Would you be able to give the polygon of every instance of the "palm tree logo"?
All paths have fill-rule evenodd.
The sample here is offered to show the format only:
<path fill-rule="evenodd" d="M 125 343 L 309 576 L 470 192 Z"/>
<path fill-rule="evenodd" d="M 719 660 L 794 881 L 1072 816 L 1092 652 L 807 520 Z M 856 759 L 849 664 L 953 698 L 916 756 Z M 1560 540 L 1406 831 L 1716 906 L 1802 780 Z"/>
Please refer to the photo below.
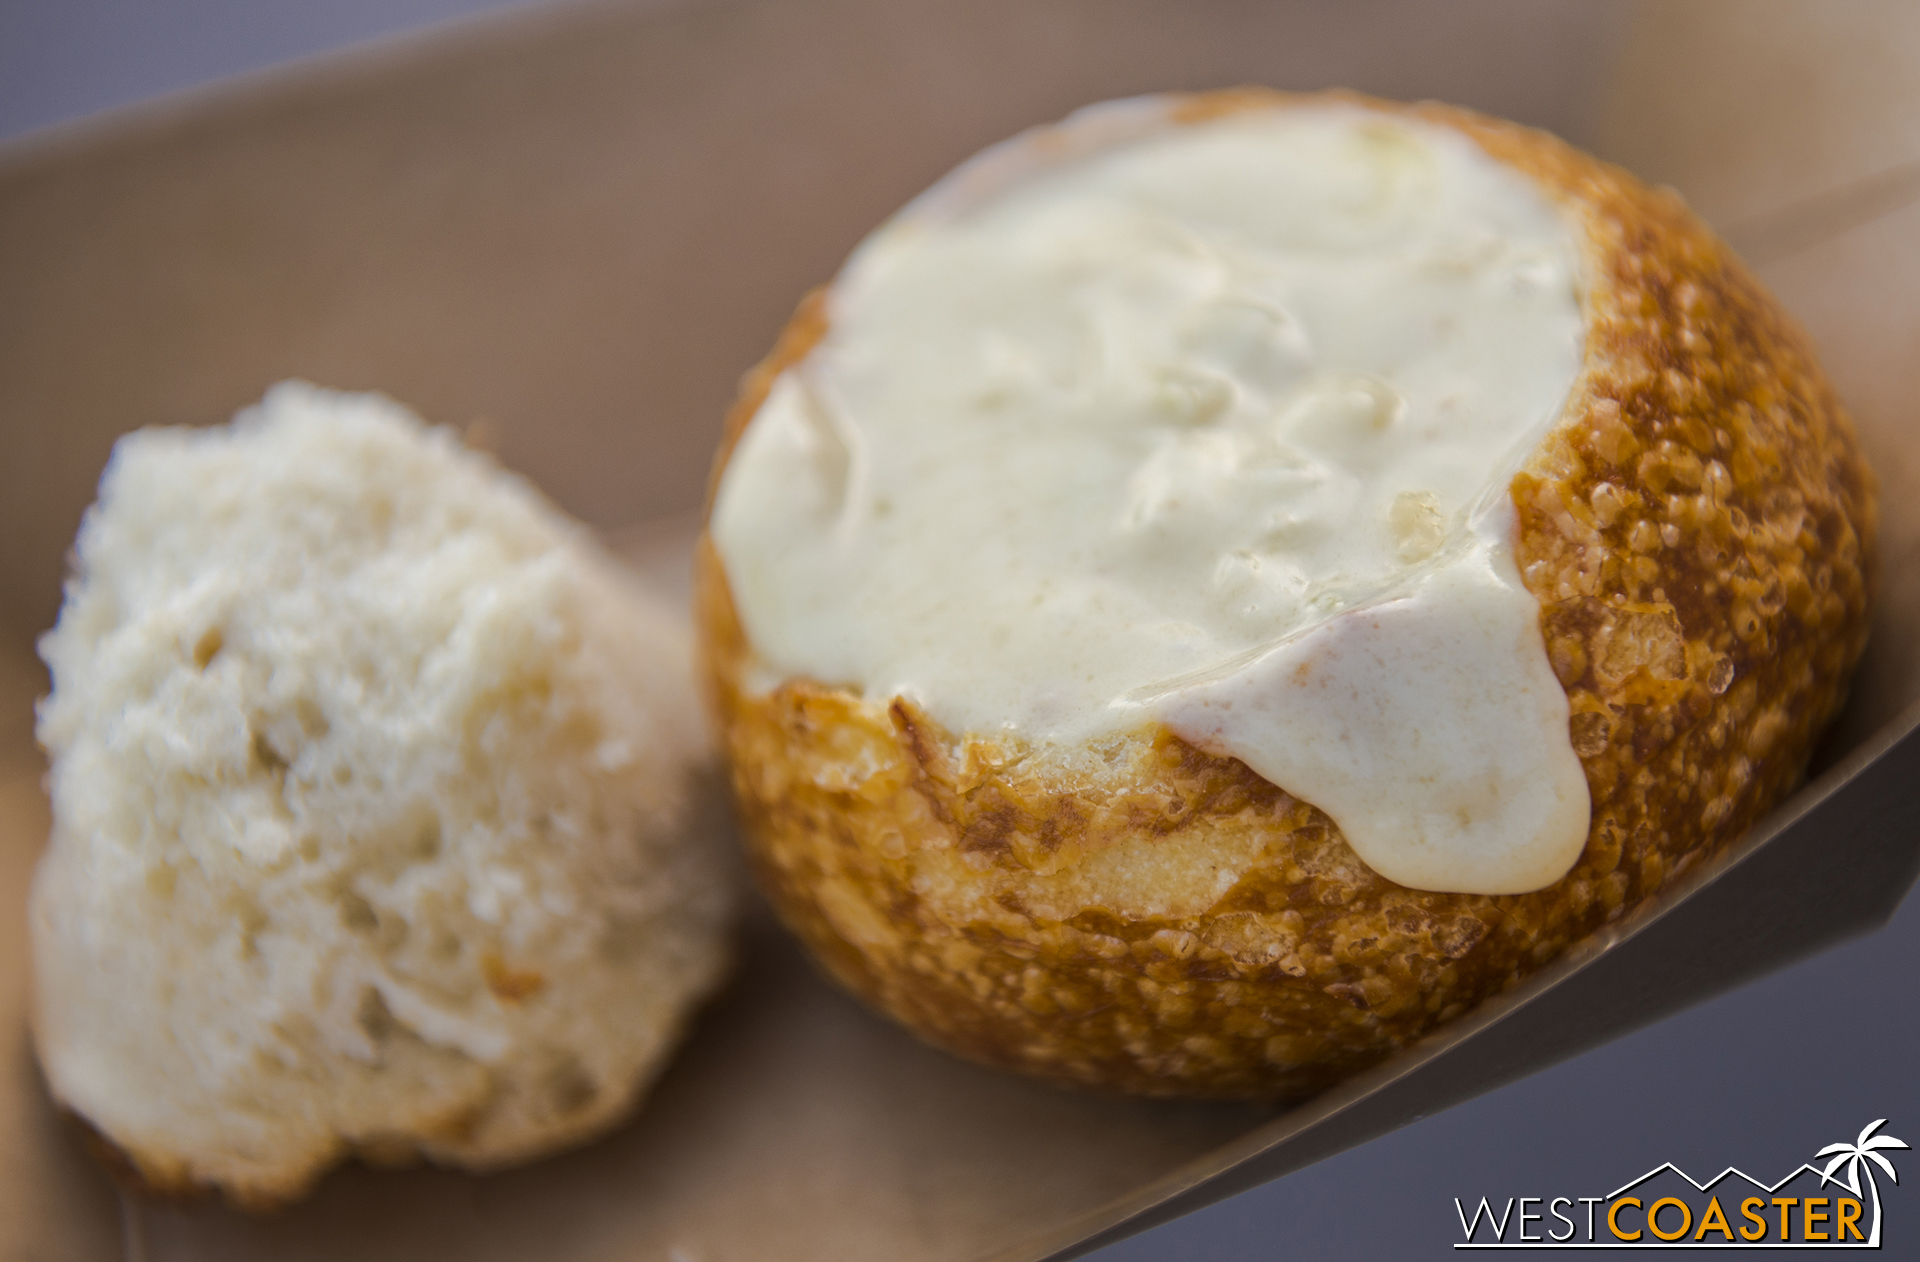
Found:
<path fill-rule="evenodd" d="M 1865 1248 L 1878 1248 L 1880 1243 L 1880 1199 L 1870 1163 L 1877 1164 L 1897 1185 L 1897 1174 L 1892 1164 L 1877 1150 L 1910 1149 L 1909 1145 L 1891 1136 L 1874 1134 L 1888 1119 L 1879 1119 L 1864 1128 L 1854 1143 L 1835 1143 L 1821 1149 L 1815 1157 L 1833 1157 L 1822 1174 L 1822 1181 L 1842 1183 L 1856 1197 L 1860 1196 L 1860 1177 L 1864 1170 L 1872 1198 L 1873 1226 Z M 1844 1180 L 1834 1177 L 1834 1172 L 1845 1163 L 1847 1167 Z"/>

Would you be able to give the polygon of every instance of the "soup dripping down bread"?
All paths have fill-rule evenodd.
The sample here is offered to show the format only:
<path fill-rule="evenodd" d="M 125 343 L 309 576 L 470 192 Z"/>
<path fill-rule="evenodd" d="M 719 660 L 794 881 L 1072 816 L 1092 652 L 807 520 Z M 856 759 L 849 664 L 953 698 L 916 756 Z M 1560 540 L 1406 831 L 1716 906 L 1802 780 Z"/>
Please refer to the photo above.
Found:
<path fill-rule="evenodd" d="M 1715 853 L 1792 787 L 1866 638 L 1876 508 L 1852 430 L 1800 330 L 1685 205 L 1540 133 L 1449 107 L 1244 90 L 1109 103 L 1016 138 L 961 167 L 868 238 L 833 282 L 808 298 L 740 395 L 718 459 L 697 597 L 707 682 L 759 879 L 786 920 L 840 982 L 929 1041 L 987 1064 L 1080 1085 L 1152 1095 L 1299 1097 L 1364 1067 L 1527 975 Z"/>

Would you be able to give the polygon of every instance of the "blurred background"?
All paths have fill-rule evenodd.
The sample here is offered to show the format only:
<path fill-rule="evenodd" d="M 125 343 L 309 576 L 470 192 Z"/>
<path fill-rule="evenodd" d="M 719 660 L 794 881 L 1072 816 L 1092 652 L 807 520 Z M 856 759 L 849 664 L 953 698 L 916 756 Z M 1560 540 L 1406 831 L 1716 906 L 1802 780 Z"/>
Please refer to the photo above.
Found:
<path fill-rule="evenodd" d="M 1547 127 L 1684 193 L 1811 327 L 1894 492 L 1905 486 L 1920 358 L 1920 5 L 1777 0 L 1269 3 L 860 3 L 855 0 L 636 0 L 581 5 L 483 0 L 5 0 L 0 12 L 0 418 L 10 446 L 0 471 L 0 630 L 19 645 L 52 620 L 60 554 L 113 434 L 141 423 L 218 420 L 282 374 L 392 391 L 437 419 L 498 425 L 502 454 L 585 519 L 609 531 L 690 509 L 725 396 L 805 287 L 824 278 L 867 226 L 977 145 L 1101 95 L 1249 81 L 1443 96 Z M 1600 1194 L 1663 1160 L 1705 1177 L 1729 1165 L 1781 1173 L 1879 1117 L 1903 1138 L 1920 1129 L 1920 914 L 1911 898 L 1889 927 L 1407 1128 L 1096 1254 L 1102 1262 L 1441 1257 L 1459 1237 L 1453 1198 Z M 159 1216 L 128 1244 L 106 1195 L 63 1191 L 70 1214 L 111 1220 L 81 1233 L 0 1236 L 11 1257 L 193 1256 L 194 1222 Z M 1913 641 L 1882 634 L 1866 715 L 1883 718 L 1916 693 Z M 41 679 L 19 652 L 0 671 L 8 749 L 26 750 L 23 714 Z M 1920 1238 L 1920 1197 L 1885 1186 L 1891 1253 Z M 33 1186 L 35 1153 L 19 1144 L 0 1155 L 0 1183 Z M 1888 538 L 1889 569 L 1920 572 L 1903 516 Z M 722 1262 L 689 1243 L 674 1262 Z M 834 1211 L 859 1213 L 857 1188 Z"/>

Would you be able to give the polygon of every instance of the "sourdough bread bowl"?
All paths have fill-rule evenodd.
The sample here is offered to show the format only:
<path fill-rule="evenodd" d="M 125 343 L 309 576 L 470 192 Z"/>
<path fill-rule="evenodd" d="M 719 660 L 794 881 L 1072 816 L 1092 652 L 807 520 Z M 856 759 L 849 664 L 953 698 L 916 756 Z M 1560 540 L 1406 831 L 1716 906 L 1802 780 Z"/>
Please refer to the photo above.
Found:
<path fill-rule="evenodd" d="M 706 682 L 758 877 L 781 915 L 836 979 L 928 1041 L 985 1064 L 1087 1087 L 1149 1095 L 1295 1099 L 1360 1070 L 1542 966 L 1735 838 L 1797 782 L 1866 639 L 1876 513 L 1871 473 L 1802 332 L 1684 204 L 1545 135 L 1455 108 L 1249 89 L 1101 106 L 1012 141 L 948 177 L 862 248 L 838 281 L 806 297 L 769 357 L 746 377 L 716 463 L 696 595 Z M 926 556 L 917 582 L 937 595 L 893 617 L 866 571 L 916 560 L 858 551 L 877 516 L 830 504 L 817 551 L 846 571 L 846 592 L 808 593 L 817 560 L 753 502 L 771 483 L 740 471 L 745 459 L 776 467 L 771 415 L 802 389 L 810 425 L 840 434 L 835 486 L 887 473 L 886 439 L 835 390 L 894 349 L 903 375 L 930 373 L 920 346 L 834 340 L 922 243 L 1093 163 L 1266 125 L 1329 134 L 1480 174 L 1566 232 L 1563 274 L 1530 255 L 1498 274 L 1562 292 L 1571 334 L 1565 375 L 1519 449 L 1485 461 L 1490 494 L 1389 499 L 1398 577 L 1260 639 L 1206 642 L 1187 675 L 1118 695 L 1077 727 L 1024 698 L 1058 692 L 1002 628 L 1011 686 L 966 628 L 995 616 L 991 590 L 964 587 L 965 551 Z M 1373 724 L 1390 748 L 1341 780 L 1312 761 L 1365 727 L 1265 728 L 1264 746 L 1232 726 L 1285 681 L 1257 663 L 1279 661 L 1300 678 L 1327 664 L 1284 656 L 1405 610 L 1472 537 L 1499 559 L 1526 622 L 1488 661 L 1528 659 L 1549 690 L 1513 726 L 1440 690 L 1418 723 Z M 1481 751 L 1533 753 L 1468 810 L 1444 783 L 1414 771 L 1402 733 L 1425 724 L 1425 750 L 1470 776 Z M 924 647 L 920 665 L 848 668 L 833 633 L 854 643 L 885 633 Z M 1232 424 L 1249 391 L 1181 382 L 1187 427 Z M 1502 675 L 1432 653 L 1386 669 L 1382 708 L 1406 680 Z M 1387 434 L 1421 416 L 1412 372 L 1364 386 L 1391 401 L 1367 422 Z M 1473 849 L 1495 815 L 1521 840 L 1475 868 L 1438 842 Z M 979 306 L 972 271 L 907 296 L 926 305 Z M 809 600 L 823 608 L 823 650 L 796 650 L 789 629 Z M 968 517 L 942 527 L 982 553 L 999 557 L 990 528 Z M 1500 814 L 1557 775 L 1557 796 L 1523 819 Z M 1237 173 L 1185 168 L 1174 181 L 1203 191 Z M 1409 843 L 1395 821 L 1460 818 Z M 936 445 L 927 477 L 973 458 Z M 1523 341 L 1541 321 L 1521 308 L 1504 340 Z M 911 480 L 883 485 L 892 506 L 920 493 Z M 1156 421 L 1154 451 L 1191 440 Z M 1072 626 L 1071 637 L 1102 634 L 1097 616 Z M 1421 255 L 1425 276 L 1457 261 Z M 1302 347 L 1319 336 L 1308 301 Z M 1140 496 L 1138 469 L 1115 494 Z"/>

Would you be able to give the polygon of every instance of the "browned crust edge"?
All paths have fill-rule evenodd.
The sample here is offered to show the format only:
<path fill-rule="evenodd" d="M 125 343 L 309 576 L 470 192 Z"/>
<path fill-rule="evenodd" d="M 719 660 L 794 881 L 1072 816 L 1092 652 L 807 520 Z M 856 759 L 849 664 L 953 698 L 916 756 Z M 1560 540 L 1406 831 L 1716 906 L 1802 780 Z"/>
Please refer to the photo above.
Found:
<path fill-rule="evenodd" d="M 782 916 L 842 984 L 935 1044 L 990 1065 L 1091 1087 L 1154 1095 L 1299 1097 L 1361 1069 L 1531 973 L 1732 841 L 1798 781 L 1819 731 L 1838 709 L 1867 633 L 1877 507 L 1852 429 L 1799 328 L 1682 202 L 1539 132 L 1439 104 L 1403 105 L 1340 92 L 1305 97 L 1249 87 L 1181 98 L 1175 118 L 1194 121 L 1241 110 L 1336 99 L 1454 127 L 1535 180 L 1586 228 L 1586 361 L 1563 420 L 1512 484 L 1521 524 L 1517 556 L 1572 711 L 1570 735 L 1590 781 L 1594 826 L 1576 868 L 1547 890 L 1504 897 L 1432 893 L 1394 886 L 1360 864 L 1330 819 L 1230 759 L 1213 758 L 1164 733 L 1144 733 L 1109 752 L 1109 775 L 1075 775 L 1006 743 L 949 734 L 905 702 L 869 704 L 847 690 L 800 679 L 758 696 L 743 683 L 751 658 L 715 550 L 703 537 L 696 566 L 704 673 L 760 881 Z M 1224 895 L 1196 913 L 1134 917 L 1066 899 L 1075 869 L 1117 846 L 1148 856 L 1180 847 L 1258 853 Z M 826 332 L 824 289 L 811 292 L 730 413 L 709 491 L 778 372 L 803 358 Z"/>

